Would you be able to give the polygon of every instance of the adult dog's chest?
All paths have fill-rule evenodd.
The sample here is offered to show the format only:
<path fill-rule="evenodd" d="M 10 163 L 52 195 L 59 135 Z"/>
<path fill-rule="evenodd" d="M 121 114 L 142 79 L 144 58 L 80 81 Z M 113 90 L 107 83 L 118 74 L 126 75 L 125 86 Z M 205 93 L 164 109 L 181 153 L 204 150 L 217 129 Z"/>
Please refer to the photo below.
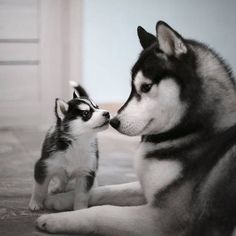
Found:
<path fill-rule="evenodd" d="M 150 204 L 154 199 L 154 195 L 164 189 L 171 184 L 181 176 L 182 165 L 179 161 L 171 159 L 166 159 L 162 160 L 158 159 L 158 156 L 153 156 L 146 158 L 146 154 L 152 150 L 153 151 L 156 149 L 155 145 L 145 143 L 141 143 L 137 152 L 135 159 L 135 168 L 146 198 Z"/>

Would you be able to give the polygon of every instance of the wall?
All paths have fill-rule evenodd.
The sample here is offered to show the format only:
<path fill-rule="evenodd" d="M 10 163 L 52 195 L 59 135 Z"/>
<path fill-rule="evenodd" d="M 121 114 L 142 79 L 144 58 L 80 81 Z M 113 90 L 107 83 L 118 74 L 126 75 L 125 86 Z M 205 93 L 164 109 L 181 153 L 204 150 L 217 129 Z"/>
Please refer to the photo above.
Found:
<path fill-rule="evenodd" d="M 200 0 L 196 1 L 190 0 L 181 0 L 175 1 L 167 0 L 163 1 L 153 0 L 148 0 L 144 1 L 140 0 L 83 0 L 83 39 L 82 82 L 90 92 L 94 99 L 98 102 L 122 102 L 127 96 L 129 92 L 130 74 L 130 70 L 138 55 L 141 49 L 136 34 L 136 29 L 139 24 L 151 32 L 155 33 L 155 24 L 160 19 L 165 21 L 180 32 L 183 36 L 197 39 L 206 42 L 223 55 L 236 71 L 236 13 L 236 1 L 232 0 L 223 1 L 219 0 Z"/>
<path fill-rule="evenodd" d="M 81 27 L 80 21 L 81 17 L 80 10 L 82 12 L 81 1 L 75 0 L 4 0 L 0 0 L 0 111 L 0 127 L 19 126 L 35 126 L 41 124 L 49 124 L 54 118 L 54 106 L 56 97 L 60 97 L 66 100 L 72 97 L 72 90 L 69 85 L 68 80 L 79 78 L 81 69 L 80 67 Z"/>

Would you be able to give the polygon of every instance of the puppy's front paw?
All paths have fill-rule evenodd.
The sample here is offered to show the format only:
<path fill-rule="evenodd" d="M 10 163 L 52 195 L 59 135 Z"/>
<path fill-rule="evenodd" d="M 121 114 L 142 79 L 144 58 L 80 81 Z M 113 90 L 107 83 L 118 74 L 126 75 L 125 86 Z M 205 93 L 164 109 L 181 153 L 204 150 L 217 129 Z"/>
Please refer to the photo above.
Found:
<path fill-rule="evenodd" d="M 32 211 L 37 211 L 43 209 L 43 202 L 35 199 L 33 198 L 31 198 L 29 205 L 29 209 Z"/>
<path fill-rule="evenodd" d="M 62 193 L 60 194 L 52 195 L 48 195 L 45 200 L 44 202 L 44 206 L 48 209 L 51 209 L 59 211 L 63 211 L 72 210 L 73 208 L 73 195 L 70 196 L 68 193 Z"/>
<path fill-rule="evenodd" d="M 47 209 L 59 211 L 68 210 L 64 207 L 63 203 L 64 202 L 59 200 L 61 199 L 56 198 L 55 195 L 53 195 L 49 196 L 51 195 L 47 196 L 47 197 L 44 202 L 45 208 Z"/>
<path fill-rule="evenodd" d="M 36 223 L 38 228 L 43 231 L 52 232 L 50 233 L 60 232 L 60 230 L 61 224 L 59 218 L 58 220 L 56 214 L 46 214 L 48 215 L 43 215 L 38 218 Z"/>

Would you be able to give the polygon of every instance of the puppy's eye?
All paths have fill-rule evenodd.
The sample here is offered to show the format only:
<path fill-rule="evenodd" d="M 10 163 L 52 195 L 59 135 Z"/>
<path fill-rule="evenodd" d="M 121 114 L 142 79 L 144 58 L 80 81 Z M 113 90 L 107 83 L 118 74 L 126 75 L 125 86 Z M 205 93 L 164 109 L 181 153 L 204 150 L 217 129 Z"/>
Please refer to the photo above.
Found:
<path fill-rule="evenodd" d="M 89 111 L 83 111 L 82 113 L 82 117 L 85 118 L 87 118 L 89 115 L 90 114 Z"/>
<path fill-rule="evenodd" d="M 149 92 L 153 85 L 154 84 L 142 84 L 140 89 L 141 91 L 141 92 L 145 93 Z"/>

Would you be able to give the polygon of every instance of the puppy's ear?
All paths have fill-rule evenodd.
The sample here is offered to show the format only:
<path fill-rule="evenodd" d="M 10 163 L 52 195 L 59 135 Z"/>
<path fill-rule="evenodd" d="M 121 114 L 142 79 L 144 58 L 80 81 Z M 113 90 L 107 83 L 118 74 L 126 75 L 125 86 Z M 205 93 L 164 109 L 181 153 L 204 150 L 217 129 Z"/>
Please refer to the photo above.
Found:
<path fill-rule="evenodd" d="M 69 107 L 67 103 L 61 99 L 57 98 L 56 97 L 55 104 L 55 114 L 58 119 L 63 120 L 67 111 L 68 111 L 68 107 Z"/>
<path fill-rule="evenodd" d="M 78 83 L 74 81 L 71 81 L 69 82 L 72 87 L 74 88 L 73 97 L 74 98 L 85 97 L 89 97 L 87 93 L 83 87 L 78 84 Z"/>
<path fill-rule="evenodd" d="M 180 57 L 182 55 L 187 53 L 187 47 L 182 36 L 169 26 L 169 25 L 162 21 L 158 21 L 156 27 L 156 31 L 160 49 L 166 54 L 170 56 Z"/>
<path fill-rule="evenodd" d="M 75 88 L 73 94 L 73 99 L 81 97 L 80 96 L 80 95 Z"/>
<path fill-rule="evenodd" d="M 148 47 L 153 44 L 153 43 L 157 41 L 156 37 L 153 35 L 149 33 L 143 28 L 140 26 L 138 26 L 137 31 L 137 32 L 139 39 L 140 43 L 143 48 L 144 49 Z"/>

